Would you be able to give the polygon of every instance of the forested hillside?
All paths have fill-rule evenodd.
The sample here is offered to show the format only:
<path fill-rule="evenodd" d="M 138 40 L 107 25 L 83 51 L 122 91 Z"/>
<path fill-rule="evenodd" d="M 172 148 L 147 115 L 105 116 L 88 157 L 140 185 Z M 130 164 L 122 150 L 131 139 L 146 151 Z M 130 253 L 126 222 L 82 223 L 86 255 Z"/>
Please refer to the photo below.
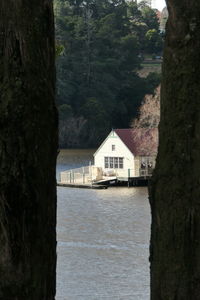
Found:
<path fill-rule="evenodd" d="M 159 83 L 160 79 L 158 75 L 151 73 L 145 78 L 141 78 L 137 74 L 145 54 L 159 54 L 162 50 L 162 38 L 159 32 L 159 25 L 156 13 L 144 1 L 137 5 L 134 1 L 128 2 L 121 0 L 89 0 L 85 1 L 79 0 L 55 0 L 56 32 L 57 56 L 57 100 L 60 116 L 60 147 L 92 147 L 98 145 L 112 128 L 125 128 L 129 127 L 130 122 L 136 114 L 145 94 L 150 94 Z"/>

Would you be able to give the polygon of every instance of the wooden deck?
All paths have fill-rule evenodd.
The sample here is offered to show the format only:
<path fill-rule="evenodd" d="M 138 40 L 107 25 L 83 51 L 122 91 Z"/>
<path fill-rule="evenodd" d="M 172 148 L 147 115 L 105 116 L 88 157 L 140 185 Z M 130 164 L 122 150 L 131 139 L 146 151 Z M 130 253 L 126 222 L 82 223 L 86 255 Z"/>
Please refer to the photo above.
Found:
<path fill-rule="evenodd" d="M 58 181 L 57 186 L 62 187 L 78 188 L 89 189 L 107 189 L 108 187 L 108 185 L 104 185 L 92 184 L 87 184 L 71 183 L 63 183 L 59 182 Z"/>
<path fill-rule="evenodd" d="M 132 169 L 123 170 L 112 172 L 114 174 L 107 174 L 99 171 L 100 168 L 93 166 L 88 166 L 80 168 L 65 171 L 60 173 L 60 178 L 58 186 L 78 188 L 97 189 L 103 189 L 109 186 L 123 186 L 121 185 L 128 186 L 147 186 L 152 173 L 152 169 L 150 174 L 148 169 L 139 169 L 137 173 Z"/>
<path fill-rule="evenodd" d="M 148 186 L 151 176 L 147 176 L 143 177 L 142 176 L 140 177 L 117 177 L 110 179 L 106 179 L 98 181 L 95 182 L 96 185 L 99 185 L 104 184 L 110 186 L 129 186 L 127 187 L 136 186 Z"/>

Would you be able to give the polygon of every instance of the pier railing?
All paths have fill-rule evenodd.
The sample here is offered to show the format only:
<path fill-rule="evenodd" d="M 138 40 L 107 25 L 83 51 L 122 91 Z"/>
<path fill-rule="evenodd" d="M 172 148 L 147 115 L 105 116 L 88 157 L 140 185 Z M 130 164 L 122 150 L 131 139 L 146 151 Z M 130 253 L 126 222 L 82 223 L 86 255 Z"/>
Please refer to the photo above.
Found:
<path fill-rule="evenodd" d="M 87 166 L 79 168 L 78 168 L 65 171 L 61 172 L 60 175 L 60 182 L 63 183 L 73 183 L 82 184 L 86 184 L 92 181 L 92 172 L 91 170 L 92 166 Z"/>
<path fill-rule="evenodd" d="M 92 184 L 93 182 L 101 180 L 103 177 L 103 172 L 101 168 L 91 165 L 90 166 L 86 166 L 79 168 L 68 170 L 60 173 L 60 182 L 70 184 L 68 183 L 75 184 L 87 184 L 91 183 Z"/>
<path fill-rule="evenodd" d="M 117 178 L 118 177 L 126 178 L 141 177 L 150 177 L 152 175 L 153 169 L 147 168 L 141 168 L 137 170 L 133 169 L 124 169 L 122 170 L 116 169 L 113 174 L 115 174 Z"/>
<path fill-rule="evenodd" d="M 99 181 L 108 179 L 112 177 L 128 179 L 128 178 L 139 177 L 148 177 L 152 175 L 152 173 L 153 169 L 146 168 L 142 168 L 136 171 L 135 169 L 115 169 L 104 171 L 101 168 L 92 165 L 79 168 L 64 171 L 60 173 L 60 181 L 61 183 L 70 184 L 91 184 Z"/>
<path fill-rule="evenodd" d="M 142 167 L 139 171 L 140 177 L 147 177 L 152 176 L 153 170 L 152 168 L 148 168 L 142 169 Z"/>

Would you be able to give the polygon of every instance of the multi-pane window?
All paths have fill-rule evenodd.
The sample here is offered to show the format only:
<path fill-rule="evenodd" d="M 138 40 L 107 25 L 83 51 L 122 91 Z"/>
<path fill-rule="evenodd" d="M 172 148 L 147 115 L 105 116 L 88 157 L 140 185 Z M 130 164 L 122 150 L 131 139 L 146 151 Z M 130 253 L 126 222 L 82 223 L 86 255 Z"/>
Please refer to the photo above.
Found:
<path fill-rule="evenodd" d="M 110 166 L 108 167 L 113 168 L 114 167 L 113 164 L 114 158 L 113 157 L 109 157 L 110 161 Z"/>
<path fill-rule="evenodd" d="M 108 157 L 106 157 L 104 158 L 105 168 L 109 168 L 108 159 Z"/>
<path fill-rule="evenodd" d="M 123 157 L 104 157 L 104 162 L 105 168 L 116 169 L 123 169 Z"/>
<path fill-rule="evenodd" d="M 112 151 L 115 151 L 115 145 L 112 145 Z"/>
<path fill-rule="evenodd" d="M 118 168 L 119 162 L 119 158 L 118 157 L 114 157 L 114 168 Z"/>
<path fill-rule="evenodd" d="M 119 158 L 119 168 L 122 169 L 123 169 L 123 158 Z"/>

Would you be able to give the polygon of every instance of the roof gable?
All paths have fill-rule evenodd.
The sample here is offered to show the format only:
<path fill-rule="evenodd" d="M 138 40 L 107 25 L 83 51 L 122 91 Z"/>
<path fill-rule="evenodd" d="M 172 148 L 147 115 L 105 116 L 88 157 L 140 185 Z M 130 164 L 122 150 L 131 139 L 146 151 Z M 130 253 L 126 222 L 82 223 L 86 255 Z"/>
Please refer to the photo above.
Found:
<path fill-rule="evenodd" d="M 93 156 L 97 156 L 96 155 L 107 141 L 111 136 L 115 135 L 115 131 L 113 130 L 112 130 L 101 144 L 98 148 L 93 155 Z M 119 138 L 117 134 L 115 137 L 118 138 Z"/>

